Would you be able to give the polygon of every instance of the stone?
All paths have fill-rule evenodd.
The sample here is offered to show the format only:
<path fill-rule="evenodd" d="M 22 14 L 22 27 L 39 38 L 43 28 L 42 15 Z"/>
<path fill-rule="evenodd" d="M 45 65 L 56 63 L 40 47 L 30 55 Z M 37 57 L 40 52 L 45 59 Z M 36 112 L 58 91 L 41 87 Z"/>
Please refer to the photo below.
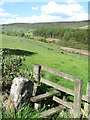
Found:
<path fill-rule="evenodd" d="M 28 102 L 29 102 L 31 95 L 32 97 L 33 91 L 33 82 L 30 80 L 26 78 L 20 77 L 16 77 L 18 78 L 14 78 L 13 81 L 10 92 L 10 100 L 13 104 L 16 110 L 20 108 L 20 107 Z"/>

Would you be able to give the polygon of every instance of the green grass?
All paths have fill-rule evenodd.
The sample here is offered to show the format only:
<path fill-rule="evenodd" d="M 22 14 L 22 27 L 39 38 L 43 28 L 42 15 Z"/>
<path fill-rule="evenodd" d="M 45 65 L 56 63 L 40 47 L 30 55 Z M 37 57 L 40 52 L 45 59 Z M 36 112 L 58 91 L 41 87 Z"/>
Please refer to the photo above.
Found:
<path fill-rule="evenodd" d="M 2 38 L 2 47 L 5 48 L 16 49 L 23 50 L 27 51 L 32 52 L 32 55 L 30 55 L 26 56 L 26 59 L 24 63 L 23 62 L 23 66 L 29 66 L 27 67 L 31 70 L 33 70 L 33 66 L 34 64 L 38 64 L 46 66 L 62 72 L 67 73 L 83 80 L 83 94 L 85 94 L 86 90 L 87 83 L 88 79 L 88 57 L 79 55 L 78 54 L 68 53 L 67 52 L 63 53 L 65 54 L 61 53 L 60 48 L 59 46 L 53 44 L 49 44 L 34 40 L 26 39 L 25 38 L 22 42 L 19 37 L 15 37 L 7 36 L 3 35 Z M 53 80 L 55 83 L 55 80 L 56 78 L 58 80 L 58 84 L 61 84 L 72 89 L 73 89 L 72 86 L 73 86 L 71 82 L 71 86 L 70 86 L 68 81 L 63 79 L 56 76 L 54 76 L 55 79 L 54 79 L 51 78 L 53 78 L 52 75 L 47 73 L 44 76 L 52 81 Z"/>
<path fill-rule="evenodd" d="M 28 67 L 30 71 L 33 71 L 33 66 L 34 64 L 38 64 L 46 66 L 62 72 L 67 73 L 83 80 L 83 94 L 87 93 L 86 92 L 86 88 L 88 79 L 88 58 L 87 56 L 83 56 L 76 54 L 64 52 L 63 54 L 60 50 L 60 46 L 59 46 L 52 44 L 44 43 L 39 41 L 27 39 L 22 40 L 18 37 L 17 37 L 2 35 L 2 48 L 6 48 L 10 50 L 11 51 L 11 55 L 25 55 L 26 57 L 25 63 L 24 61 L 22 67 Z M 50 107 L 54 106 L 57 104 L 54 102 L 50 100 L 52 99 L 45 101 L 43 101 L 43 107 L 39 111 L 35 111 L 29 104 L 23 107 L 19 110 L 16 112 L 16 116 L 14 112 L 14 118 L 20 118 L 24 119 L 26 118 L 28 119 L 33 118 L 37 118 L 40 112 L 45 110 L 47 109 L 47 105 L 49 104 L 51 105 Z M 62 78 L 55 75 L 49 74 L 51 73 L 43 72 L 42 70 L 41 74 L 43 77 L 48 79 L 49 80 L 66 87 L 72 89 L 74 89 L 74 84 L 68 80 L 66 80 Z M 56 114 L 52 116 L 52 118 L 48 117 L 51 119 L 56 120 L 57 118 L 60 119 L 60 113 L 56 113 Z M 9 113 L 1 113 L 3 114 L 3 118 L 12 118 L 11 114 Z M 42 83 L 42 85 L 44 90 L 50 91 L 49 90 L 49 89 L 52 90 L 52 88 L 47 89 L 47 85 L 44 85 L 44 87 Z M 65 119 L 66 118 L 69 117 L 69 114 L 67 110 L 64 114 Z M 69 98 L 70 100 L 70 97 Z M 71 98 L 72 100 L 72 97 Z"/>

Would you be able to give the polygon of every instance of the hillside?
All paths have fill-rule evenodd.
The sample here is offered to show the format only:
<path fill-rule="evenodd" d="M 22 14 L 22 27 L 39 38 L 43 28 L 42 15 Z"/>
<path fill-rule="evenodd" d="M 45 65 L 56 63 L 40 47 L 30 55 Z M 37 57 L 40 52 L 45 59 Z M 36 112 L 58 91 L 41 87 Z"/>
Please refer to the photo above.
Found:
<path fill-rule="evenodd" d="M 37 36 L 37 40 L 41 40 L 39 41 L 46 42 L 56 44 L 60 46 L 73 48 L 78 49 L 82 49 L 87 50 L 88 48 L 88 21 L 81 21 L 77 22 L 74 21 L 70 22 L 59 22 L 43 23 L 32 23 L 34 24 L 26 23 L 17 23 L 2 25 L 2 34 L 8 35 L 11 36 L 16 36 L 29 38 L 36 39 Z M 57 38 L 57 42 L 56 40 Z M 39 36 L 39 39 L 38 38 Z"/>
<path fill-rule="evenodd" d="M 59 26 L 68 27 L 77 27 L 75 28 L 80 27 L 82 27 L 88 25 L 88 22 L 90 21 L 67 21 L 63 22 L 53 22 L 39 23 L 30 23 L 32 24 L 28 23 L 19 23 L 5 24 L 1 25 L 4 26 L 14 26 L 19 27 L 30 28 L 28 27 L 33 28 L 41 27 L 50 26 L 54 26 L 61 27 Z"/>

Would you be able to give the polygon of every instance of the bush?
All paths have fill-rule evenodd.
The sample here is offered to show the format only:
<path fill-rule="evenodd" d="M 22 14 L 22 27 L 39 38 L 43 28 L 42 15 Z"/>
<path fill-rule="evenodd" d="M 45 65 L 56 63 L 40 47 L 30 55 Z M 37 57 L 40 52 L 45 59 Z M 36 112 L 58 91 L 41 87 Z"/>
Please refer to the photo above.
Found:
<path fill-rule="evenodd" d="M 6 90 L 8 86 L 8 84 L 11 88 L 12 80 L 16 77 L 24 77 L 31 78 L 32 77 L 32 73 L 30 72 L 29 71 L 27 67 L 25 66 L 23 69 L 22 64 L 25 59 L 25 57 L 15 56 L 4 56 L 2 62 L 2 77 L 5 77 L 5 81 L 3 83 L 3 88 L 4 86 Z M 9 87 L 8 89 L 10 89 Z"/>
<path fill-rule="evenodd" d="M 37 40 L 42 42 L 46 42 L 46 39 L 43 37 L 37 37 Z"/>

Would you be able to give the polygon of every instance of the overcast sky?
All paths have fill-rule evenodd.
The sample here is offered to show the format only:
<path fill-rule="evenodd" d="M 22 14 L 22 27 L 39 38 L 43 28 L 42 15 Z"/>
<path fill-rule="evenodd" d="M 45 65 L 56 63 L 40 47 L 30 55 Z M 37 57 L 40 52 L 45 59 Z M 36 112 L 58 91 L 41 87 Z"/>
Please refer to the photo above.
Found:
<path fill-rule="evenodd" d="M 63 0 L 56 0 L 52 1 L 48 0 L 44 0 L 44 2 L 42 2 L 39 0 L 37 0 L 33 2 L 31 0 L 27 0 L 27 2 L 24 0 L 2 0 L 0 3 L 0 24 L 15 23 L 28 23 L 45 22 L 51 22 L 68 21 L 77 21 L 88 20 L 88 2 L 89 1 L 85 0 L 85 3 L 84 0 L 64 0 L 64 3 Z"/>

